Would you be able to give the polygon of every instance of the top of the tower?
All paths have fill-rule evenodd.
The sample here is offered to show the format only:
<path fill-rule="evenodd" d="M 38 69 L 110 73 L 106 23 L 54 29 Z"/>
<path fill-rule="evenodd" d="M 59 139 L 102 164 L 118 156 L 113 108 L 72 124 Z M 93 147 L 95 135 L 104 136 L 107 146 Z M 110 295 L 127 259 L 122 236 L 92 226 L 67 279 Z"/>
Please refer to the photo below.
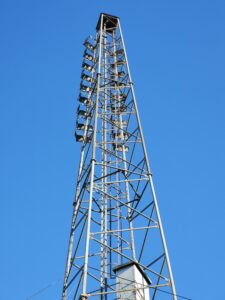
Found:
<path fill-rule="evenodd" d="M 111 15 L 105 13 L 101 13 L 96 27 L 96 30 L 99 30 L 100 28 L 101 22 L 101 18 L 103 15 L 103 24 L 107 25 L 106 26 L 106 30 L 108 31 L 112 31 L 116 26 L 117 28 L 119 17 Z"/>

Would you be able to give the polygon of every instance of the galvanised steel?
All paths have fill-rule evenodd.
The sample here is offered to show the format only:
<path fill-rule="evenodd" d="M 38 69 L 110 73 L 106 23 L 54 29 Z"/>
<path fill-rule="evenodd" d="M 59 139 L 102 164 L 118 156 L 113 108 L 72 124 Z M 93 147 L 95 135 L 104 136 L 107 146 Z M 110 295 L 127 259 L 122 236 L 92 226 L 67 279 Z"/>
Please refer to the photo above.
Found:
<path fill-rule="evenodd" d="M 116 280 L 115 267 L 131 262 L 137 264 L 149 279 L 151 284 L 141 287 L 150 289 L 150 300 L 177 299 L 169 257 L 152 178 L 139 116 L 123 38 L 119 18 L 106 14 L 101 14 L 96 29 L 96 37 L 86 39 L 84 43 L 85 48 L 82 69 L 80 91 L 75 134 L 76 140 L 81 142 L 81 152 L 77 183 L 64 282 L 62 300 L 83 298 L 108 299 L 116 299 L 118 295 Z"/>

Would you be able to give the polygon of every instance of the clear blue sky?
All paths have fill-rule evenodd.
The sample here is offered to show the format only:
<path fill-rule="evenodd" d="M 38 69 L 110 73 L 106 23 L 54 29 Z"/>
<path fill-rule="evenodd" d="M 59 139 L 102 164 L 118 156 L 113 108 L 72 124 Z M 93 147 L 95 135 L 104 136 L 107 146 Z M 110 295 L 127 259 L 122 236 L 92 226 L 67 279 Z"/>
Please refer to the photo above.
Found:
<path fill-rule="evenodd" d="M 73 137 L 76 103 L 79 88 L 82 54 L 82 42 L 87 35 L 94 34 L 99 12 L 105 12 L 120 16 L 145 137 L 173 268 L 177 292 L 194 300 L 225 300 L 224 282 L 225 252 L 224 230 L 225 198 L 225 2 L 221 0 L 157 0 L 129 0 L 89 0 L 85 1 L 75 0 L 57 1 L 47 0 L 0 0 L 0 7 L 0 99 L 1 103 L 0 114 L 1 141 L 0 154 L 1 167 L 0 212 L 1 245 L 0 249 L 1 283 L 1 300 L 24 300 L 37 291 L 56 281 L 54 285 L 32 299 L 36 300 L 53 300 L 60 299 L 71 217 L 80 145 L 76 144 Z"/>

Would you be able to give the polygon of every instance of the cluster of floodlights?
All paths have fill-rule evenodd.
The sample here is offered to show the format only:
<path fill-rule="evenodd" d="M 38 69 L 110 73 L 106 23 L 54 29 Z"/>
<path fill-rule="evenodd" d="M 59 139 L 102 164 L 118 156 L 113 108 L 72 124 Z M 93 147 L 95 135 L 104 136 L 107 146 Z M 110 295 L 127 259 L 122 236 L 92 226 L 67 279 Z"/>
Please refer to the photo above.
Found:
<path fill-rule="evenodd" d="M 113 132 L 112 136 L 113 138 L 113 144 L 112 144 L 114 151 L 122 152 L 123 151 L 127 152 L 129 149 L 130 148 L 126 145 L 124 145 L 124 143 L 128 138 L 129 136 L 127 132 L 122 130 L 120 131 Z M 127 126 L 124 123 L 127 121 L 123 121 L 124 122 L 120 125 L 119 123 L 120 128 L 121 127 Z"/>
<path fill-rule="evenodd" d="M 85 139 L 85 142 L 90 142 L 91 138 L 92 138 L 93 126 L 88 124 L 88 120 L 92 118 L 92 114 L 90 108 L 93 104 L 90 97 L 93 90 L 94 77 L 93 77 L 95 65 L 95 59 L 93 54 L 95 46 L 90 37 L 88 37 L 84 42 L 85 48 L 83 58 L 81 78 L 80 89 L 80 93 L 78 99 L 79 103 L 77 110 L 77 116 L 75 136 L 77 142 L 83 142 Z"/>
<path fill-rule="evenodd" d="M 112 144 L 114 151 L 122 152 L 123 151 L 127 152 L 129 149 L 129 147 L 123 143 L 129 138 L 128 134 L 125 130 L 127 126 L 127 121 L 120 118 L 121 113 L 127 112 L 126 98 L 127 100 L 127 93 L 124 91 L 127 85 L 124 81 L 126 74 L 124 71 L 124 66 L 126 63 L 124 52 L 125 51 L 121 48 L 110 54 L 113 58 L 113 63 L 110 65 L 113 71 L 111 76 L 111 80 L 110 84 L 111 88 L 115 89 L 115 93 L 111 97 L 112 102 L 111 103 L 111 111 L 115 119 L 114 123 L 117 128 L 112 134 L 113 142 Z"/>
<path fill-rule="evenodd" d="M 95 60 L 94 55 L 95 44 L 89 36 L 84 42 L 85 48 L 83 58 L 81 78 L 80 89 L 80 93 L 78 99 L 79 103 L 77 110 L 77 116 L 75 136 L 77 142 L 90 142 L 92 138 L 93 130 L 93 126 L 88 123 L 92 116 L 91 108 L 93 104 L 91 99 L 91 95 L 93 90 L 94 82 Z M 114 52 L 111 55 L 113 63 L 110 64 L 111 70 L 113 70 L 110 77 L 110 88 L 117 90 L 111 97 L 111 111 L 114 116 L 121 114 L 127 110 L 126 102 L 127 94 L 123 92 L 126 85 L 122 80 L 126 75 L 122 67 L 126 64 L 124 57 L 124 49 L 119 49 Z M 113 142 L 112 144 L 114 151 L 122 152 L 123 151 L 127 152 L 129 149 L 128 145 L 124 145 L 124 141 L 126 141 L 129 135 L 122 129 L 127 127 L 127 121 L 123 120 L 119 121 L 116 117 L 114 123 L 118 129 L 112 133 Z"/>

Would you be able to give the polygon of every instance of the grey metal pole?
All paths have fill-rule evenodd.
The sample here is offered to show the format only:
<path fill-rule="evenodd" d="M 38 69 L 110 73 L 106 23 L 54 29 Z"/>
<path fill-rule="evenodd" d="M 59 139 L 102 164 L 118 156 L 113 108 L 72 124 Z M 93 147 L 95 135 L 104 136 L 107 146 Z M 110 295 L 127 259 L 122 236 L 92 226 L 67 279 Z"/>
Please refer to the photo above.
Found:
<path fill-rule="evenodd" d="M 78 198 L 80 190 L 80 179 L 82 171 L 83 163 L 84 159 L 85 143 L 86 143 L 85 138 L 87 136 L 88 128 L 88 117 L 85 122 L 84 135 L 84 140 L 81 148 L 81 152 L 77 177 L 78 177 L 75 195 L 74 202 L 74 208 L 72 218 L 70 235 L 69 239 L 68 254 L 67 253 L 66 268 L 64 278 L 64 282 L 62 296 L 62 300 L 66 300 L 66 292 L 67 282 L 69 275 L 70 270 L 71 268 L 71 264 L 72 252 L 74 240 L 74 232 L 75 224 L 80 203 L 80 199 Z M 91 79 L 92 78 L 94 77 L 94 70 L 91 71 L 92 75 Z M 88 95 L 89 99 L 91 95 L 91 90 Z M 94 60 L 95 58 L 96 52 L 94 49 Z"/>
<path fill-rule="evenodd" d="M 119 197 L 120 196 L 116 195 L 117 217 L 117 226 L 118 230 L 122 229 L 121 228 L 121 210 L 119 202 Z M 112 34 L 113 44 L 113 49 L 114 53 L 113 56 L 115 64 L 115 81 L 119 80 L 118 79 L 118 72 L 116 64 L 116 53 L 115 36 L 115 32 L 114 30 Z M 120 252 L 122 252 L 121 233 L 120 230 L 117 238 L 117 246 Z M 119 174 L 117 171 L 116 176 L 116 187 L 118 190 L 119 186 Z M 122 261 L 121 257 L 122 256 L 118 254 L 118 265 L 120 265 Z M 119 164 L 118 159 L 116 156 L 116 167 L 118 170 Z M 115 150 L 116 154 L 117 157 L 118 155 L 117 150 Z M 115 103 L 115 108 L 117 108 L 117 103 Z M 118 99 L 118 94 L 117 97 Z"/>
<path fill-rule="evenodd" d="M 104 286 L 104 281 L 106 280 L 107 274 L 107 250 L 106 246 L 103 246 L 103 244 L 107 245 L 107 234 L 105 233 L 107 230 L 107 200 L 105 194 L 107 187 L 106 183 L 107 177 L 107 166 L 104 164 L 102 167 L 102 188 L 104 192 L 102 196 L 102 200 L 101 221 L 101 226 L 102 230 L 101 239 L 102 243 L 101 248 L 102 257 L 101 264 L 101 280 L 100 278 L 102 290 Z M 107 76 L 107 69 L 106 65 L 107 63 L 106 40 L 107 39 L 106 32 L 106 26 L 104 23 L 103 38 L 103 46 L 104 54 L 102 50 L 102 53 L 103 63 L 102 67 L 103 71 L 103 84 L 104 88 L 103 90 L 102 105 L 102 109 L 104 115 L 106 113 L 107 99 L 107 90 L 106 86 Z M 102 161 L 107 161 L 107 152 L 106 154 L 107 144 L 106 142 L 107 138 L 107 126 L 105 118 L 102 118 Z"/>
<path fill-rule="evenodd" d="M 127 199 L 128 205 L 128 219 L 130 230 L 130 241 L 132 254 L 133 260 L 136 260 L 135 247 L 134 239 L 133 228 L 131 218 L 130 198 L 129 187 L 127 179 L 125 181 L 125 186 Z M 124 169 L 125 170 L 124 173 L 126 177 L 127 175 L 127 169 L 126 158 L 125 147 L 123 144 L 122 149 L 122 150 Z M 114 56 L 115 70 L 116 78 L 116 80 L 118 76 L 117 63 L 117 58 L 115 54 Z M 122 128 L 122 116 L 123 115 L 119 114 L 119 118 L 120 128 Z M 114 54 L 116 51 L 115 38 L 113 35 L 113 40 Z M 120 134 L 123 135 L 124 131 L 120 130 Z M 119 110 L 119 107 L 118 108 Z"/>
<path fill-rule="evenodd" d="M 90 185 L 90 196 L 88 209 L 87 226 L 86 234 L 85 253 L 84 265 L 83 280 L 83 284 L 82 295 L 80 296 L 86 297 L 87 280 L 88 266 L 89 245 L 90 239 L 91 214 L 92 206 L 93 195 L 94 177 L 95 164 L 96 148 L 96 135 L 97 131 L 98 113 L 98 109 L 99 97 L 100 87 L 101 67 L 102 45 L 102 31 L 103 19 L 103 15 L 101 17 L 100 32 L 100 36 L 99 57 L 98 64 L 97 85 L 97 93 L 96 98 L 95 117 L 94 125 L 93 144 L 92 155 L 91 164 Z"/>
<path fill-rule="evenodd" d="M 143 147 L 144 154 L 148 170 L 148 175 L 151 187 L 153 198 L 155 205 L 156 212 L 158 219 L 160 232 L 161 236 L 166 259 L 168 267 L 168 271 L 169 273 L 172 291 L 174 300 L 177 300 L 176 291 L 170 261 L 167 247 L 164 232 L 160 215 L 159 210 L 158 203 L 153 183 L 152 176 L 150 169 L 150 166 L 147 154 L 146 147 L 143 134 L 139 115 L 136 100 L 132 81 L 131 76 L 126 50 L 122 32 L 120 24 L 120 22 L 118 19 L 119 28 L 122 42 L 127 63 L 127 68 L 129 77 L 131 84 L 131 89 L 135 108 L 137 119 L 139 129 Z"/>

